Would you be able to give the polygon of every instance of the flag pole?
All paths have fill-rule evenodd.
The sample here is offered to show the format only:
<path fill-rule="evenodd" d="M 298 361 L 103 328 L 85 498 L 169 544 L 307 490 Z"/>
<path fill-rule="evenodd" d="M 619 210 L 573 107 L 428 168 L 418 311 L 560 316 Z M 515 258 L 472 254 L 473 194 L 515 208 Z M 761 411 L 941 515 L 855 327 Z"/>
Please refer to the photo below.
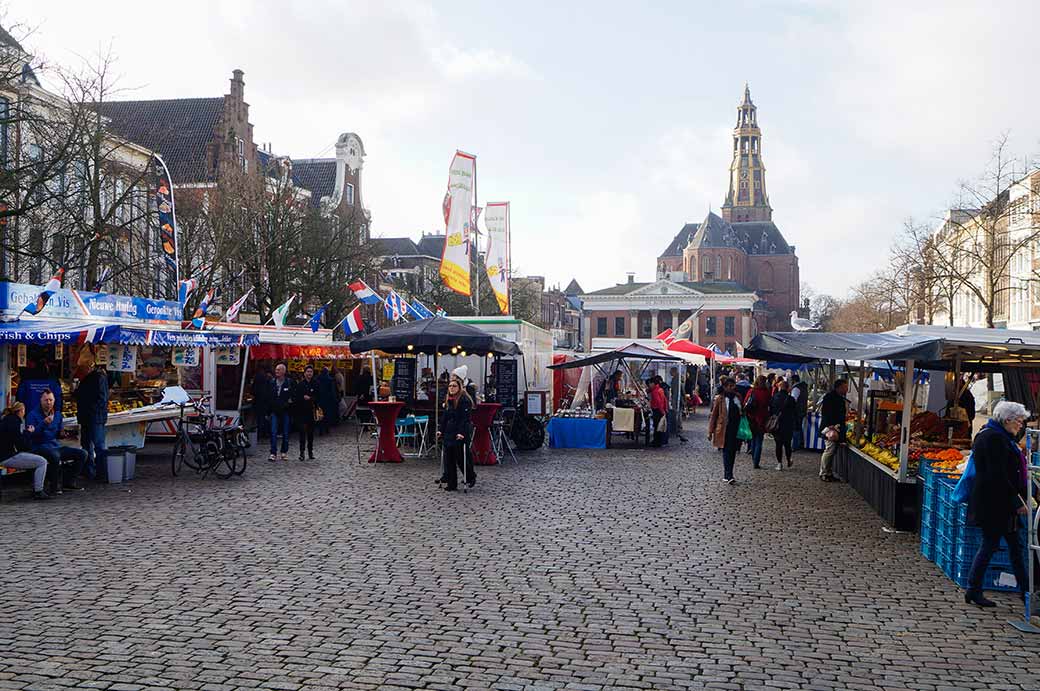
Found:
<path fill-rule="evenodd" d="M 473 179 L 473 197 L 470 212 L 474 222 L 473 233 L 474 240 L 473 245 L 473 260 L 475 269 L 474 273 L 476 281 L 475 290 L 475 310 L 476 316 L 480 316 L 480 266 L 479 257 L 480 253 L 479 244 L 479 232 L 478 228 L 479 212 L 474 213 L 478 203 L 477 172 L 476 156 L 474 156 L 473 161 L 474 174 Z"/>

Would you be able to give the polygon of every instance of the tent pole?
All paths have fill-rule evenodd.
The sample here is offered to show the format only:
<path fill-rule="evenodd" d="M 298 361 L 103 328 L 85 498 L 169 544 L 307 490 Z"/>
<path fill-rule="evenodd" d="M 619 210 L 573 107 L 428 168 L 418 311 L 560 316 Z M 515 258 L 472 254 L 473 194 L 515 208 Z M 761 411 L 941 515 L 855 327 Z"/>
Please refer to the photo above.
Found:
<path fill-rule="evenodd" d="M 910 359 L 905 362 L 903 401 L 903 406 L 900 435 L 899 464 L 898 481 L 905 482 L 907 475 L 910 438 L 910 420 L 912 413 L 913 394 L 915 374 L 915 359 Z"/>
<path fill-rule="evenodd" d="M 376 369 L 376 359 L 373 351 L 370 351 L 370 360 L 372 375 L 372 400 L 378 402 L 378 379 Z"/>
<path fill-rule="evenodd" d="M 242 371 L 238 401 L 238 412 L 240 424 L 242 419 L 242 409 L 244 396 L 244 392 L 249 360 L 250 350 L 250 346 L 246 346 L 243 360 L 242 361 Z"/>

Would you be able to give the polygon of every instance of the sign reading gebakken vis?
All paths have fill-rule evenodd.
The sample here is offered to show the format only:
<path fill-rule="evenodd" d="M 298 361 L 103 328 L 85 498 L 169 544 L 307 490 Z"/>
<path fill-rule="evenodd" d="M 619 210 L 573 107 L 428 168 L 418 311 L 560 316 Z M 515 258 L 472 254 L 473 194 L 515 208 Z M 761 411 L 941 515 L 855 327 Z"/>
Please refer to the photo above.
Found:
<path fill-rule="evenodd" d="M 93 317 L 103 319 L 181 321 L 182 309 L 178 302 L 65 289 L 59 289 L 50 299 L 40 317 Z M 0 313 L 14 315 L 21 312 L 25 305 L 36 301 L 41 289 L 35 285 L 0 282 Z"/>

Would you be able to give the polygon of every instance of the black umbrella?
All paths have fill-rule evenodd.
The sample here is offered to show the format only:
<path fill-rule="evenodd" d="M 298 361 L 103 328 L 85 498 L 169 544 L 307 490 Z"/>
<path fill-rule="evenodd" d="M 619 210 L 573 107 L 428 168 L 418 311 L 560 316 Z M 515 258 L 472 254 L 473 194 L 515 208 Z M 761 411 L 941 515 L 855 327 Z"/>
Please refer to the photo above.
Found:
<path fill-rule="evenodd" d="M 514 355 L 520 352 L 516 343 L 494 336 L 476 327 L 444 317 L 435 316 L 431 318 L 399 324 L 351 341 L 350 351 L 356 353 L 378 350 L 391 354 L 428 353 L 448 354 L 454 349 L 478 355 Z"/>

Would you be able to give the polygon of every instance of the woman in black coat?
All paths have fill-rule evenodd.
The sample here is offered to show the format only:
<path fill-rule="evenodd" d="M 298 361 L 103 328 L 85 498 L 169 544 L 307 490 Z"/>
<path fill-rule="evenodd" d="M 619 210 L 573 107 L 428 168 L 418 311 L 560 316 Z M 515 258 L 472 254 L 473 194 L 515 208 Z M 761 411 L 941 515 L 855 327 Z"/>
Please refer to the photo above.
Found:
<path fill-rule="evenodd" d="M 315 421 L 315 408 L 317 404 L 319 392 L 318 383 L 314 375 L 314 367 L 308 364 L 305 369 L 303 378 L 295 384 L 292 395 L 293 417 L 299 433 L 299 460 L 303 461 L 305 457 L 305 445 L 309 460 L 314 460 L 313 445 Z"/>
<path fill-rule="evenodd" d="M 980 527 L 983 536 L 982 543 L 976 555 L 969 573 L 969 586 L 965 593 L 965 602 L 982 607 L 992 607 L 996 604 L 983 596 L 983 584 L 985 573 L 993 553 L 998 549 L 1002 538 L 1007 544 L 1016 578 L 1023 597 L 1028 584 L 1022 544 L 1019 539 L 1020 516 L 1028 514 L 1022 456 L 1016 441 L 1029 414 L 1025 407 L 1018 403 L 1003 401 L 994 406 L 992 417 L 976 436 L 972 446 L 972 459 L 975 469 L 975 477 L 968 503 L 968 524 Z"/>
<path fill-rule="evenodd" d="M 457 467 L 464 466 L 465 481 L 468 487 L 474 486 L 476 479 L 472 458 L 465 451 L 472 435 L 471 415 L 473 404 L 468 394 L 463 390 L 461 381 L 453 376 L 448 385 L 447 394 L 439 420 L 438 438 L 442 439 L 444 452 L 443 473 L 440 482 L 445 483 L 444 490 L 453 491 L 457 489 Z"/>
<path fill-rule="evenodd" d="M 783 469 L 783 458 L 785 453 L 788 468 L 792 465 L 792 441 L 796 418 L 797 402 L 789 395 L 789 384 L 784 380 L 780 380 L 777 391 L 773 396 L 770 402 L 770 416 L 776 416 L 776 424 L 772 432 L 775 443 L 776 467 L 778 471 Z"/>

